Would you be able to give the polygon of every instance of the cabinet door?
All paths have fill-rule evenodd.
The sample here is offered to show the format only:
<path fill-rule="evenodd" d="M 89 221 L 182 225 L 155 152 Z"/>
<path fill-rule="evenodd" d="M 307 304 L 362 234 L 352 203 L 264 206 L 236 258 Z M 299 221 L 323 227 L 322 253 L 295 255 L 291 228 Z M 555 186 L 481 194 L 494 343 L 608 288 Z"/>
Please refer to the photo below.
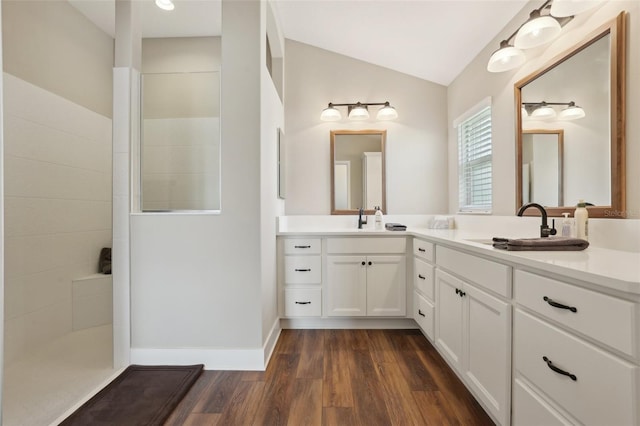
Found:
<path fill-rule="evenodd" d="M 460 370 L 461 370 L 463 345 L 463 301 L 459 294 L 459 290 L 463 288 L 463 282 L 452 276 L 440 270 L 436 270 L 436 330 L 435 335 L 436 341 L 436 345 L 451 365 Z"/>
<path fill-rule="evenodd" d="M 366 256 L 327 256 L 327 279 L 326 310 L 325 314 L 328 316 L 366 316 Z"/>
<path fill-rule="evenodd" d="M 367 256 L 367 286 L 366 290 L 367 308 L 367 316 L 406 316 L 406 256 Z"/>
<path fill-rule="evenodd" d="M 465 359 L 463 363 L 464 372 L 467 382 L 477 396 L 482 400 L 484 404 L 503 425 L 509 424 L 511 363 L 510 351 L 511 345 L 510 337 L 511 333 L 511 310 L 509 304 L 488 294 L 472 285 L 466 283 L 463 287 L 464 319 L 464 349 Z"/>

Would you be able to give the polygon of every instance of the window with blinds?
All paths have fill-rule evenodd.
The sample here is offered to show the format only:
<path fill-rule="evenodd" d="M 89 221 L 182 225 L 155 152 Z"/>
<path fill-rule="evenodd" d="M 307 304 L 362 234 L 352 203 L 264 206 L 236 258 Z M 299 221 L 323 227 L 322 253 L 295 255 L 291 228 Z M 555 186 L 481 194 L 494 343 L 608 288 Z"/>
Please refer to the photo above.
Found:
<path fill-rule="evenodd" d="M 486 213 L 491 212 L 492 204 L 492 149 L 491 106 L 485 106 L 478 112 L 461 121 L 457 126 L 458 134 L 459 188 L 459 212 L 481 212 Z"/>

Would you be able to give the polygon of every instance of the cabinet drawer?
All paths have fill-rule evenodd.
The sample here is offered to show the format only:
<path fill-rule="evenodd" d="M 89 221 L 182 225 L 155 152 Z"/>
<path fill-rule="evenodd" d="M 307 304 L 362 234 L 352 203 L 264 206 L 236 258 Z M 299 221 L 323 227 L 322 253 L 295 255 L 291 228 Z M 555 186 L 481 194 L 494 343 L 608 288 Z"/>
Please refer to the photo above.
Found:
<path fill-rule="evenodd" d="M 435 253 L 433 244 L 429 242 L 415 238 L 413 240 L 413 251 L 414 255 L 430 262 L 434 262 L 434 253 Z"/>
<path fill-rule="evenodd" d="M 434 338 L 434 316 L 435 314 L 434 305 L 424 298 L 421 294 L 414 292 L 414 319 L 432 342 Z"/>
<path fill-rule="evenodd" d="M 331 254 L 376 254 L 380 253 L 389 254 L 393 253 L 406 254 L 406 238 L 388 237 L 389 238 L 371 237 L 354 237 L 352 238 L 327 238 L 327 252 Z"/>
<path fill-rule="evenodd" d="M 432 300 L 434 296 L 434 267 L 426 262 L 417 258 L 414 258 L 414 285 L 416 289 L 423 293 L 423 295 Z"/>
<path fill-rule="evenodd" d="M 284 239 L 284 254 L 321 254 L 321 239 L 317 238 L 311 238 L 307 239 Z"/>
<path fill-rule="evenodd" d="M 508 298 L 511 296 L 511 269 L 509 266 L 440 246 L 436 246 L 436 263 L 457 275 Z"/>
<path fill-rule="evenodd" d="M 285 284 L 321 284 L 321 256 L 285 256 Z"/>
<path fill-rule="evenodd" d="M 285 316 L 289 317 L 312 316 L 321 316 L 321 288 L 285 288 Z"/>
<path fill-rule="evenodd" d="M 515 298 L 518 303 L 532 310 L 565 326 L 595 339 L 630 356 L 637 357 L 637 343 L 634 331 L 637 315 L 637 304 L 548 278 L 543 277 L 516 269 L 515 276 Z M 568 307 L 575 308 L 575 313 L 570 310 L 552 306 L 550 303 L 558 303 Z"/>
<path fill-rule="evenodd" d="M 604 425 L 629 425 L 638 423 L 636 402 L 638 385 L 638 367 L 614 356 L 560 329 L 516 308 L 514 357 L 516 372 L 535 385 L 583 424 Z M 550 368 L 549 361 L 556 368 L 574 375 L 575 380 Z"/>
<path fill-rule="evenodd" d="M 545 401 L 530 388 L 517 378 L 514 382 L 513 403 L 513 411 L 512 424 L 519 426 L 568 426 L 574 424 L 564 418 Z"/>

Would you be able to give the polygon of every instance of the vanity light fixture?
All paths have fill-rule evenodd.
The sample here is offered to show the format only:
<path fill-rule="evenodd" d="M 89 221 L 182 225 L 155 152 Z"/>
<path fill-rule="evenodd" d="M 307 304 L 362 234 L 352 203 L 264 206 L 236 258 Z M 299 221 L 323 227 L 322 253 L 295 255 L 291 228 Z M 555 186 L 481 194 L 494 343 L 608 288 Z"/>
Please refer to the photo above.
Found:
<path fill-rule="evenodd" d="M 568 104 L 567 108 L 563 109 L 558 115 L 558 119 L 563 120 L 573 120 L 583 118 L 586 116 L 584 109 L 578 106 L 573 101 Z"/>
<path fill-rule="evenodd" d="M 172 1 L 173 0 L 155 0 L 155 4 L 161 9 L 169 11 L 174 10 L 175 6 Z"/>
<path fill-rule="evenodd" d="M 555 118 L 566 121 L 579 119 L 585 117 L 586 115 L 585 111 L 580 107 L 576 105 L 574 101 L 568 102 L 524 102 L 522 108 L 522 118 L 529 118 L 539 120 L 547 120 Z M 563 109 L 558 114 L 552 106 L 567 106 Z"/>
<path fill-rule="evenodd" d="M 342 116 L 340 112 L 336 107 L 347 106 L 348 118 L 352 120 L 365 120 L 369 119 L 369 115 L 368 106 L 383 106 L 378 111 L 376 117 L 377 120 L 392 120 L 397 118 L 398 116 L 397 112 L 393 106 L 392 107 L 388 101 L 381 103 L 363 103 L 359 102 L 353 103 L 345 103 L 339 104 L 329 103 L 327 108 L 322 111 L 320 118 L 323 121 L 338 121 L 342 119 Z"/>
<path fill-rule="evenodd" d="M 500 48 L 493 53 L 488 62 L 487 69 L 490 72 L 501 72 L 510 70 L 518 67 L 524 63 L 526 59 L 523 49 L 533 48 L 549 42 L 558 36 L 563 26 L 573 19 L 573 15 L 564 17 L 560 17 L 552 16 L 550 12 L 551 4 L 552 0 L 546 0 L 539 9 L 534 9 L 530 14 L 529 19 L 524 23 L 512 34 L 506 39 L 501 41 Z"/>
<path fill-rule="evenodd" d="M 514 47 L 521 49 L 527 49 L 537 47 L 547 43 L 556 38 L 561 33 L 561 26 L 558 20 L 552 16 L 548 15 L 541 16 L 540 9 L 536 9 L 530 13 L 530 17 L 528 21 L 520 27 L 516 34 L 514 41 Z"/>

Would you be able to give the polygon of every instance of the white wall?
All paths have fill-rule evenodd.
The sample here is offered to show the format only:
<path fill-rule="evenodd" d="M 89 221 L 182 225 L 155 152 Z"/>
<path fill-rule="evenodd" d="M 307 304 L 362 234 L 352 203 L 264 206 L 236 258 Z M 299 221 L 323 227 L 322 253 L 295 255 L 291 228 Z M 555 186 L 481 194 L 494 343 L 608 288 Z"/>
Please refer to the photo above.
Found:
<path fill-rule="evenodd" d="M 503 73 L 489 73 L 485 68 L 491 53 L 499 47 L 499 42 L 510 35 L 527 18 L 530 11 L 540 6 L 538 1 L 531 1 L 474 60 L 448 88 L 448 119 L 449 123 L 485 97 L 492 96 L 493 162 L 493 215 L 513 215 L 516 209 L 515 200 L 515 145 L 514 84 L 535 71 L 556 56 L 570 48 L 606 22 L 612 20 L 623 10 L 628 11 L 627 88 L 627 215 L 631 218 L 640 218 L 640 121 L 634 118 L 640 116 L 640 79 L 636 78 L 640 73 L 640 16 L 640 1 L 610 1 L 593 10 L 578 16 L 564 28 L 561 36 L 547 46 L 525 52 L 529 60 L 519 69 Z M 449 186 L 453 195 L 457 190 L 457 149 L 456 134 L 452 131 L 449 135 Z M 457 197 L 449 196 L 449 212 L 457 212 Z"/>
<path fill-rule="evenodd" d="M 4 71 L 17 76 L 44 89 L 62 96 L 77 104 L 81 105 L 106 117 L 112 117 L 112 74 L 114 47 L 113 38 L 106 34 L 92 23 L 66 1 L 10 0 L 2 0 Z"/>
<path fill-rule="evenodd" d="M 261 352 L 275 316 L 275 220 L 279 204 L 276 198 L 276 129 L 281 123 L 281 113 L 267 109 L 278 108 L 277 94 L 266 86 L 267 73 L 264 50 L 265 11 L 263 2 L 223 1 L 222 76 L 221 126 L 222 200 L 220 214 L 134 214 L 131 218 L 131 301 L 133 362 L 168 348 L 186 356 L 194 355 L 209 368 L 224 368 L 229 365 L 215 364 L 217 360 L 211 351 L 240 351 L 241 355 L 230 361 L 255 368 L 255 364 L 242 357 Z"/>
<path fill-rule="evenodd" d="M 25 1 L 2 1 L 2 21 L 4 129 L 4 199 L 5 231 L 4 274 L 5 364 L 33 349 L 71 330 L 71 280 L 96 272 L 100 249 L 111 245 L 111 127 L 113 39 L 100 30 L 66 2 Z"/>
<path fill-rule="evenodd" d="M 387 129 L 386 159 L 387 209 L 390 214 L 442 213 L 447 211 L 448 188 L 446 184 L 447 166 L 446 87 L 341 55 L 287 39 L 285 65 L 285 91 L 286 151 L 288 165 L 286 215 L 311 214 L 330 214 L 330 130 Z M 330 103 L 358 102 L 389 102 L 398 110 L 399 119 L 392 121 L 376 121 L 373 106 L 370 120 L 350 123 L 343 108 L 343 120 L 338 122 L 320 122 L 320 113 Z"/>
<path fill-rule="evenodd" d="M 96 272 L 100 248 L 111 246 L 111 120 L 61 97 L 4 72 L 5 224 L 5 364 L 33 349 L 71 331 L 71 281 Z"/>

